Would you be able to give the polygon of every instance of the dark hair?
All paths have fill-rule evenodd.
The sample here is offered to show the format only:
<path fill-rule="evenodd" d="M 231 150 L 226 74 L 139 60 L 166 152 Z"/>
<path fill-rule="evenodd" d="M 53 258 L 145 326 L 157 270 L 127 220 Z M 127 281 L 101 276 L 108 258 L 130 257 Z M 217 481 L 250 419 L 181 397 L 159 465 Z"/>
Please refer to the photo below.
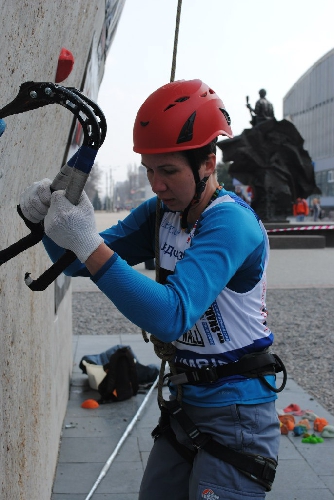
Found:
<path fill-rule="evenodd" d="M 216 138 L 206 145 L 195 149 L 185 150 L 178 152 L 186 158 L 194 173 L 198 171 L 203 163 L 208 159 L 209 155 L 213 153 L 216 154 L 216 145 L 218 138 Z"/>

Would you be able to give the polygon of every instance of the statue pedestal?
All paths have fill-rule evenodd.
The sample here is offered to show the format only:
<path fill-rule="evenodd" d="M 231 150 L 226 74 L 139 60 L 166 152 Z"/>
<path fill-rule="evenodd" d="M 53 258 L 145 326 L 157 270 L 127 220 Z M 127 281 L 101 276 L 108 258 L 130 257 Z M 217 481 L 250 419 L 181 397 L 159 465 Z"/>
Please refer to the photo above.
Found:
<path fill-rule="evenodd" d="M 332 229 L 333 225 L 325 224 L 316 224 L 311 222 L 307 223 L 294 223 L 264 222 L 264 226 L 267 231 L 271 248 L 276 249 L 302 248 L 307 249 L 315 248 L 334 247 L 334 230 Z"/>

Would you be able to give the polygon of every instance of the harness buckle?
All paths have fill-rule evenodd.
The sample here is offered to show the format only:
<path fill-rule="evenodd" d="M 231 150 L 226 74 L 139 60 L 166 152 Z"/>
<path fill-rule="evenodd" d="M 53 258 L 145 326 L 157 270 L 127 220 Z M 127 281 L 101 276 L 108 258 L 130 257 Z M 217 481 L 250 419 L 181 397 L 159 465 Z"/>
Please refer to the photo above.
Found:
<path fill-rule="evenodd" d="M 275 478 L 277 463 L 274 459 L 258 455 L 246 454 L 245 455 L 252 458 L 254 461 L 262 466 L 262 470 L 255 475 L 244 470 L 240 469 L 242 472 L 252 479 L 265 487 L 267 491 L 271 491 L 272 487 Z"/>
<path fill-rule="evenodd" d="M 266 458 L 260 456 L 256 456 L 254 460 L 262 465 L 263 465 L 262 479 L 263 479 L 272 483 L 275 477 L 277 464 L 272 459 Z"/>
<path fill-rule="evenodd" d="M 200 432 L 199 431 L 197 436 L 196 434 L 196 437 L 192 439 L 192 444 L 193 448 L 197 451 L 201 449 L 205 448 L 209 441 L 211 441 L 211 436 L 205 433 Z"/>
<path fill-rule="evenodd" d="M 211 365 L 208 365 L 201 367 L 199 371 L 204 378 L 205 379 L 204 381 L 209 383 L 213 383 L 217 381 L 219 377 L 218 376 L 217 371 L 215 366 Z"/>

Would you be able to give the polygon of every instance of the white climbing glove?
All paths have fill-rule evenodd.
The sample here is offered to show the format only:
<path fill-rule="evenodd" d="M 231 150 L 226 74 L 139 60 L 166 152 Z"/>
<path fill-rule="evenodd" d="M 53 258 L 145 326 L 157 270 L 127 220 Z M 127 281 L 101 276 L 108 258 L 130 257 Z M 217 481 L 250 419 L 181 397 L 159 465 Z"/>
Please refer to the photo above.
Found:
<path fill-rule="evenodd" d="M 52 193 L 50 208 L 44 220 L 44 227 L 46 235 L 50 237 L 56 244 L 63 248 L 68 249 L 75 253 L 83 264 L 88 258 L 98 247 L 104 240 L 98 233 L 96 227 L 93 207 L 85 192 L 82 193 L 78 205 L 73 205 L 65 196 L 65 191 L 59 190 Z"/>
<path fill-rule="evenodd" d="M 38 182 L 34 182 L 34 183 L 22 192 L 20 199 L 20 207 L 23 214 L 25 218 L 34 223 L 37 223 L 44 219 L 50 206 L 51 194 L 50 186 L 52 181 L 49 179 L 45 178 Z"/>

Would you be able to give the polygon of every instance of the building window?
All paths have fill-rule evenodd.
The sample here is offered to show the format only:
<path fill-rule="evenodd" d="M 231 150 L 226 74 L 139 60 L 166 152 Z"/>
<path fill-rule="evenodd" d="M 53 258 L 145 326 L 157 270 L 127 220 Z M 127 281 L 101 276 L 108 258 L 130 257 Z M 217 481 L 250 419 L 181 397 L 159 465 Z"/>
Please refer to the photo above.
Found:
<path fill-rule="evenodd" d="M 334 181 L 334 170 L 329 170 L 327 174 L 327 182 L 329 183 L 333 183 Z"/>

